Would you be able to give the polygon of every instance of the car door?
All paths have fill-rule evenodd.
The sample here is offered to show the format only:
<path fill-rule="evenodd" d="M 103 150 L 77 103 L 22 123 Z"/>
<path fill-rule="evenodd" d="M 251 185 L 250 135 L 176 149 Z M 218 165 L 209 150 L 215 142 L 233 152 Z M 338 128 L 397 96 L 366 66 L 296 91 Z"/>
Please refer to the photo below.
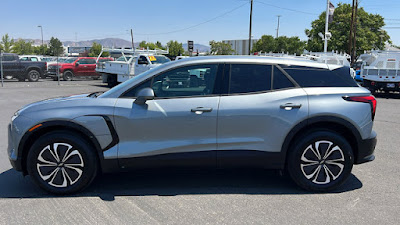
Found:
<path fill-rule="evenodd" d="M 18 73 L 22 73 L 20 67 L 17 56 L 4 54 L 2 58 L 3 67 L 4 77 L 7 76 L 15 76 L 20 74 Z"/>
<path fill-rule="evenodd" d="M 142 56 L 144 55 L 140 56 L 139 55 L 137 62 L 135 66 L 135 75 L 138 75 L 148 70 L 150 63 L 146 56 Z"/>
<path fill-rule="evenodd" d="M 115 125 L 120 139 L 118 154 L 119 162 L 122 167 L 159 166 L 207 166 L 216 165 L 216 137 L 218 105 L 220 97 L 217 82 L 220 69 L 218 64 L 180 67 L 157 75 L 132 88 L 117 100 L 115 110 Z M 155 92 L 155 100 L 148 100 L 145 105 L 134 104 L 137 92 L 146 87 L 151 87 Z M 206 81 L 201 86 L 190 82 L 190 72 L 199 68 L 208 70 L 205 76 Z"/>
<path fill-rule="evenodd" d="M 84 58 L 82 58 L 78 60 L 75 64 L 75 68 L 74 72 L 75 76 L 85 76 L 85 75 L 87 72 L 87 60 Z"/>
<path fill-rule="evenodd" d="M 87 62 L 86 67 L 87 65 L 85 72 L 85 76 L 93 76 L 97 75 L 95 71 L 96 67 L 96 60 L 93 58 L 89 58 L 91 59 L 86 59 L 86 64 Z"/>
<path fill-rule="evenodd" d="M 280 151 L 285 138 L 288 133 L 294 125 L 308 117 L 308 105 L 307 96 L 304 90 L 292 82 L 291 78 L 287 76 L 282 69 L 274 65 L 240 64 L 226 65 L 224 84 L 225 84 L 226 95 L 221 96 L 218 115 L 217 137 L 217 145 L 218 149 L 217 156 L 219 166 L 242 166 L 273 167 L 281 163 Z"/>

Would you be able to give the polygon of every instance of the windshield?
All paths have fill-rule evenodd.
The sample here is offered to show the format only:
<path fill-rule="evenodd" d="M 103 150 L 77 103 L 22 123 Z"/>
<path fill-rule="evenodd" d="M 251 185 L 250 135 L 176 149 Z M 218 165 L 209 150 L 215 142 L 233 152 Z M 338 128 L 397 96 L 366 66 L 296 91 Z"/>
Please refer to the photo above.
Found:
<path fill-rule="evenodd" d="M 165 64 L 160 66 L 159 66 L 146 71 L 114 87 L 106 92 L 100 96 L 98 97 L 102 98 L 106 98 L 111 95 L 111 96 L 115 93 L 119 93 L 120 91 L 121 90 L 125 90 L 123 89 L 128 88 L 132 87 L 138 83 L 142 80 L 146 78 L 145 77 L 152 73 L 153 73 L 158 70 L 158 71 L 162 71 L 164 67 L 169 66 Z"/>
<path fill-rule="evenodd" d="M 76 61 L 78 59 L 76 58 L 69 58 L 65 60 L 64 63 L 72 63 Z"/>
<path fill-rule="evenodd" d="M 127 56 L 123 57 L 125 56 L 123 56 L 119 57 L 116 61 L 120 61 L 125 62 L 125 57 L 126 57 L 126 62 L 127 60 L 128 62 L 131 58 L 131 56 Z"/>
<path fill-rule="evenodd" d="M 152 64 L 163 64 L 171 61 L 170 59 L 164 56 L 149 56 L 149 58 Z"/>

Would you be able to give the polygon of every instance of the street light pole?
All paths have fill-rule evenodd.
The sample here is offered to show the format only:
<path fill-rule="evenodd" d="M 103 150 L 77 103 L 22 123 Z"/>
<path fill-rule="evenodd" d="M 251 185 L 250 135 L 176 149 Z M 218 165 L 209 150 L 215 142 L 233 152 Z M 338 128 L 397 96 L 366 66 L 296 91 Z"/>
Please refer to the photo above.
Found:
<path fill-rule="evenodd" d="M 253 0 L 251 0 L 250 14 L 250 18 L 249 33 L 249 42 L 248 49 L 249 53 L 248 53 L 250 56 L 251 52 L 251 41 L 252 25 L 252 16 L 253 4 Z"/>
<path fill-rule="evenodd" d="M 277 15 L 278 19 L 277 27 L 276 31 L 277 30 L 276 34 L 276 38 L 278 38 L 279 34 L 279 33 L 280 19 L 281 15 Z"/>
<path fill-rule="evenodd" d="M 41 35 L 42 45 L 41 43 L 42 49 L 42 54 L 45 55 L 44 53 L 44 49 L 43 44 L 44 46 L 43 35 L 43 29 L 41 25 L 38 25 L 39 28 L 40 26 L 41 31 Z"/>
<path fill-rule="evenodd" d="M 328 40 L 327 35 L 328 31 L 329 17 L 329 0 L 327 0 L 326 16 L 325 27 L 324 42 L 324 51 L 326 54 L 327 50 Z"/>
<path fill-rule="evenodd" d="M 2 49 L 0 47 L 0 67 L 1 79 L 1 83 L 2 87 L 4 87 L 3 80 L 4 77 L 3 72 L 3 71 L 2 57 L 3 57 Z"/>

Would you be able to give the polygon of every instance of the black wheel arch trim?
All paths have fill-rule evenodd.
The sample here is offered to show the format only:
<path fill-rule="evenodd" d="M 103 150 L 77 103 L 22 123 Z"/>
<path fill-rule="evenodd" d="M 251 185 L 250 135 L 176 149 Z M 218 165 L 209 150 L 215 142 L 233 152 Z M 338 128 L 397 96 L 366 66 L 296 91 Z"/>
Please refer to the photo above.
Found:
<path fill-rule="evenodd" d="M 330 123 L 335 123 L 343 126 L 347 128 L 352 134 L 355 137 L 356 149 L 354 149 L 354 156 L 357 160 L 357 154 L 360 155 L 363 150 L 360 147 L 362 146 L 363 140 L 359 131 L 352 123 L 342 118 L 333 116 L 317 116 L 315 117 L 309 118 L 300 122 L 293 127 L 288 134 L 285 139 L 282 146 L 281 152 L 286 161 L 288 150 L 289 152 L 290 145 L 294 139 L 294 138 L 300 133 L 298 132 L 307 127 L 313 128 L 311 127 L 314 123 L 315 124 L 323 122 Z"/>
<path fill-rule="evenodd" d="M 26 167 L 26 163 L 24 158 L 28 154 L 26 154 L 29 149 L 26 149 L 26 145 L 30 139 L 41 132 L 50 128 L 61 129 L 69 129 L 76 130 L 84 134 L 95 148 L 97 154 L 99 158 L 100 164 L 102 171 L 107 172 L 111 172 L 116 170 L 119 168 L 118 164 L 118 160 L 105 160 L 104 157 L 103 152 L 109 149 L 118 144 L 119 140 L 118 136 L 110 119 L 108 116 L 100 115 L 85 115 L 88 116 L 101 116 L 105 121 L 109 129 L 112 136 L 112 140 L 110 144 L 103 149 L 101 147 L 97 139 L 93 133 L 89 130 L 83 126 L 74 122 L 70 121 L 62 120 L 57 120 L 49 121 L 41 123 L 42 125 L 31 132 L 26 132 L 22 138 L 18 147 L 18 155 L 16 164 L 17 168 L 21 168 L 21 169 L 25 176 L 27 173 Z"/>

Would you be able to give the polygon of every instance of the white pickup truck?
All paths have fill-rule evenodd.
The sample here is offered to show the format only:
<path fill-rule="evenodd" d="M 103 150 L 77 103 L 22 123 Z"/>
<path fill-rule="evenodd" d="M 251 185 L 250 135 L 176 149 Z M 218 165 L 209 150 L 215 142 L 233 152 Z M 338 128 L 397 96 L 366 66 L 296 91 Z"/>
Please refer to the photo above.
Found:
<path fill-rule="evenodd" d="M 142 51 L 138 50 L 134 52 L 121 51 L 122 56 L 121 56 L 114 61 L 103 62 L 96 65 L 96 72 L 102 74 L 103 83 L 107 83 L 109 87 L 112 87 L 131 78 L 152 68 L 156 67 L 165 63 L 170 62 L 170 59 L 163 55 L 159 53 L 160 50 L 154 51 L 154 52 L 150 50 L 146 51 Z M 167 53 L 161 52 L 165 54 Z"/>
<path fill-rule="evenodd" d="M 400 51 L 382 51 L 376 50 L 366 54 L 362 54 L 360 57 L 362 61 L 361 72 L 361 77 L 363 80 L 363 86 L 369 89 L 373 94 L 377 91 L 381 91 L 390 92 L 400 91 Z"/>

